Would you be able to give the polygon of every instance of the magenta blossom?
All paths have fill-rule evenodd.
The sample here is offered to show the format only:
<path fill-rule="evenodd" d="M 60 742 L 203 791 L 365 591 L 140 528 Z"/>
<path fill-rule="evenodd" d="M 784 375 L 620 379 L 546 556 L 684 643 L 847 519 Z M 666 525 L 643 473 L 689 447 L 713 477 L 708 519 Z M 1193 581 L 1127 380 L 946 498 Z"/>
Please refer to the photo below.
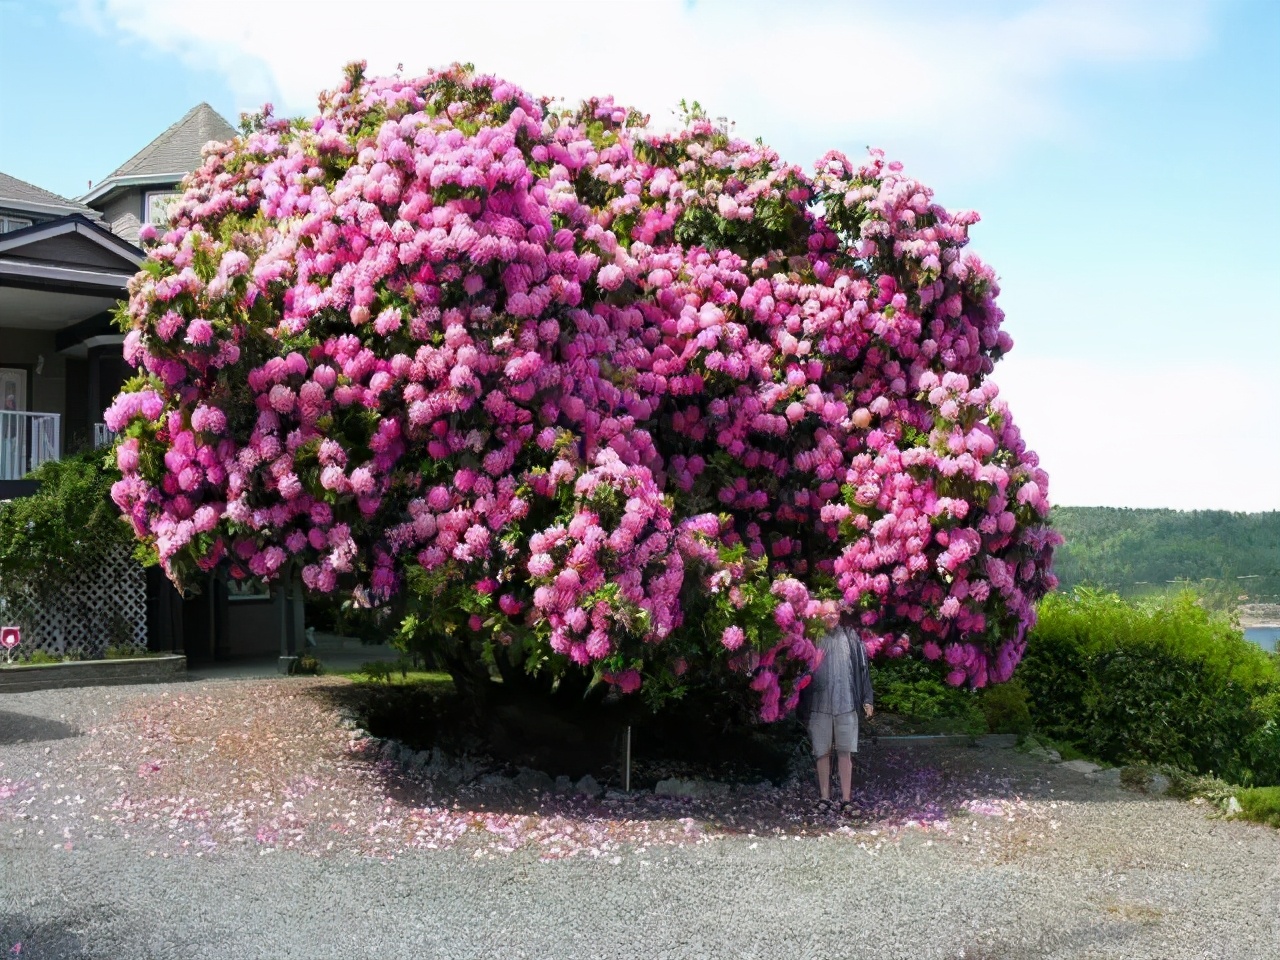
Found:
<path fill-rule="evenodd" d="M 877 150 L 858 161 L 830 152 L 810 173 L 696 115 L 671 134 L 649 130 L 645 118 L 606 99 L 559 111 L 510 84 L 456 67 L 414 79 L 368 79 L 357 65 L 305 124 L 261 115 L 245 136 L 210 148 L 164 230 L 145 234 L 150 259 L 122 316 L 137 377 L 106 413 L 108 426 L 123 433 L 114 498 L 176 582 L 218 566 L 234 577 L 269 580 L 295 569 L 308 589 L 407 611 L 403 636 L 427 645 L 453 635 L 474 651 L 559 673 L 583 670 L 625 692 L 672 689 L 716 669 L 742 676 L 767 720 L 789 712 L 818 657 L 815 641 L 841 611 L 853 611 L 872 656 L 919 654 L 946 667 L 948 682 L 976 686 L 1008 679 L 1021 656 L 1036 600 L 1054 584 L 1047 479 L 989 376 L 1012 342 L 1002 329 L 995 273 L 966 249 L 976 214 L 949 211 Z"/>

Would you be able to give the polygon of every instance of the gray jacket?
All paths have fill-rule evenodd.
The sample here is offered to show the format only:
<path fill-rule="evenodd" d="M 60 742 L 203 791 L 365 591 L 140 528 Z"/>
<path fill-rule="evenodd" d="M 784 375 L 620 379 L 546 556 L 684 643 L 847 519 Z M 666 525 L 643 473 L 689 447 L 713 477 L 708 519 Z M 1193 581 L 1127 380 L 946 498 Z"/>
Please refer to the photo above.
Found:
<path fill-rule="evenodd" d="M 843 628 L 841 631 L 849 645 L 850 662 L 851 666 L 850 679 L 853 703 L 865 706 L 874 705 L 874 692 L 870 675 L 869 662 L 865 647 L 855 631 Z M 813 686 L 811 682 L 801 693 L 797 709 L 797 716 L 806 723 L 812 709 L 812 694 Z"/>

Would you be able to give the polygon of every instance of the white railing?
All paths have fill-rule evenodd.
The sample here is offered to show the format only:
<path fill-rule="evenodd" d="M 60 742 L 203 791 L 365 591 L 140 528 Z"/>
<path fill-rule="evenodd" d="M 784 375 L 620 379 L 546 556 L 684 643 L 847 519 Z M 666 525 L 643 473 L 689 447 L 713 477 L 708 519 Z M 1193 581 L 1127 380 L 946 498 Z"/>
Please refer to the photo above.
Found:
<path fill-rule="evenodd" d="M 93 425 L 94 432 L 93 435 L 94 448 L 99 449 L 110 446 L 114 443 L 116 434 L 108 428 L 106 424 L 100 422 Z"/>
<path fill-rule="evenodd" d="M 0 410 L 0 480 L 18 480 L 47 461 L 60 459 L 61 450 L 60 415 L 52 413 Z"/>

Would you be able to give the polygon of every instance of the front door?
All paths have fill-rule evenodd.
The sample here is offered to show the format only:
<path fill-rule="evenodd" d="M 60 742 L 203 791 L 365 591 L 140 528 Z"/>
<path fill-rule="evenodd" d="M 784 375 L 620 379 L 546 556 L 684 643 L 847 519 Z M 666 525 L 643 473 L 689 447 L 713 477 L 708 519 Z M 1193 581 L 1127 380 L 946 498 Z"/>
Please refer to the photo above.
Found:
<path fill-rule="evenodd" d="M 27 369 L 0 366 L 0 410 L 9 411 L 25 411 L 27 407 Z"/>

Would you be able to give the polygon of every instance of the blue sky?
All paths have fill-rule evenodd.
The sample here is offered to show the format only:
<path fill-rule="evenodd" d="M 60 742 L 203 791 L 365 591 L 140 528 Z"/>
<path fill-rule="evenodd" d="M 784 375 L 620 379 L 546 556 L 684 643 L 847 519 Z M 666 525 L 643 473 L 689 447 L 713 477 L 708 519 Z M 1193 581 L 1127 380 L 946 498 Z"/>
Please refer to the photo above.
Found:
<path fill-rule="evenodd" d="M 569 97 L 610 93 L 666 122 L 680 97 L 696 99 L 806 166 L 831 146 L 853 153 L 878 144 L 936 190 L 940 203 L 981 211 L 973 247 L 997 268 L 1015 349 L 994 375 L 1052 478 L 1051 495 L 1060 504 L 1280 510 L 1280 194 L 1280 4 L 1272 0 L 911 3 L 520 3 L 282 3 L 271 0 L 0 1 L 5 95 L 0 98 L 0 170 L 66 195 L 79 195 L 202 99 L 232 119 L 270 99 L 282 113 L 309 112 L 317 89 L 336 82 L 343 61 L 366 57 L 374 70 L 415 70 L 466 59 L 539 93 Z"/>

